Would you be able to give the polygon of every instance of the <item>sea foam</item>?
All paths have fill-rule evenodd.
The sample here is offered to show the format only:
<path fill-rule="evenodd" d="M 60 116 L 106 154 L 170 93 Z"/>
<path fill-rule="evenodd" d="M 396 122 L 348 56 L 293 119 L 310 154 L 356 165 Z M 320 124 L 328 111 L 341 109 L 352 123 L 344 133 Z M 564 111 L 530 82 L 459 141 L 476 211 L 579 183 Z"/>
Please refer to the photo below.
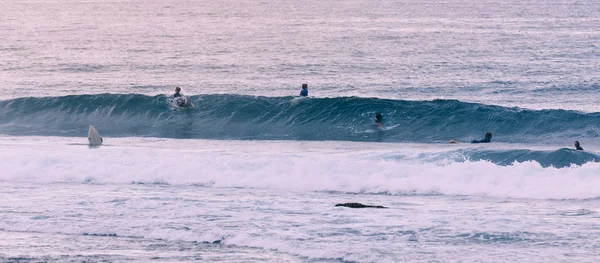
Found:
<path fill-rule="evenodd" d="M 107 145 L 97 149 L 91 149 L 83 145 L 65 145 L 63 139 L 53 137 L 54 143 L 31 145 L 27 147 L 13 143 L 0 144 L 0 166 L 5 168 L 0 175 L 0 180 L 39 183 L 148 184 L 171 185 L 191 185 L 209 187 L 269 188 L 305 191 L 334 191 L 365 194 L 412 195 L 477 195 L 516 198 L 566 199 L 600 198 L 600 163 L 592 162 L 560 168 L 546 167 L 535 161 L 515 162 L 509 165 L 499 165 L 486 160 L 470 161 L 439 160 L 434 162 L 425 162 L 419 158 L 432 147 L 422 149 L 400 144 L 384 145 L 373 143 L 351 143 L 347 146 L 324 142 L 288 142 L 282 141 L 254 142 L 184 140 L 157 140 L 145 142 L 135 138 L 107 140 Z M 392 154 L 407 156 L 404 158 L 384 158 Z"/>

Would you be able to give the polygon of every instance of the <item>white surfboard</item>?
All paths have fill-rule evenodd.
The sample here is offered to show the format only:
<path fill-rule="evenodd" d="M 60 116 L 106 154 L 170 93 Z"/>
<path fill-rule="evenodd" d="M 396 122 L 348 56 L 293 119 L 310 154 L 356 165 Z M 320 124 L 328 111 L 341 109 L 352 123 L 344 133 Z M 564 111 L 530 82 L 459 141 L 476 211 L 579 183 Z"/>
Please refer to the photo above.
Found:
<path fill-rule="evenodd" d="M 102 137 L 100 136 L 98 132 L 94 127 L 95 126 L 91 125 L 89 127 L 88 133 L 88 137 L 89 145 L 92 146 L 98 146 L 102 145 L 103 141 Z"/>
<path fill-rule="evenodd" d="M 309 98 L 305 96 L 304 97 L 300 96 L 301 97 L 295 97 L 291 99 L 290 104 L 293 106 L 297 105 L 298 103 L 304 99 Z"/>
<path fill-rule="evenodd" d="M 182 97 L 173 98 L 171 101 L 171 105 L 175 107 L 182 108 L 186 108 L 188 103 L 188 98 L 184 96 L 180 96 Z"/>

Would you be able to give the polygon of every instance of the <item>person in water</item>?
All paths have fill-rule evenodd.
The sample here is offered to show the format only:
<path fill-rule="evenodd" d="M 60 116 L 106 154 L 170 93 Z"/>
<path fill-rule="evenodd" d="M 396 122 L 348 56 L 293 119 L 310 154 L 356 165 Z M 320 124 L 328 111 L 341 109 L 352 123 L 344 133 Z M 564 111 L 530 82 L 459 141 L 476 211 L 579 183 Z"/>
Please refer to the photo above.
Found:
<path fill-rule="evenodd" d="M 492 133 L 490 132 L 488 132 L 486 133 L 484 138 L 480 140 L 474 140 L 470 142 L 472 143 L 490 143 L 492 138 Z"/>
<path fill-rule="evenodd" d="M 173 100 L 178 107 L 185 107 L 188 101 L 188 99 L 179 92 L 181 92 L 181 88 L 180 87 L 176 87 L 175 89 L 175 93 L 173 95 Z"/>
<path fill-rule="evenodd" d="M 174 93 L 173 98 L 176 98 L 184 96 L 180 93 L 181 89 L 180 87 L 176 87 L 175 90 L 175 95 Z"/>
<path fill-rule="evenodd" d="M 376 117 L 375 122 L 375 123 L 378 127 L 378 128 L 382 129 L 384 128 L 383 121 L 383 115 L 381 113 L 377 113 L 375 117 Z"/>
<path fill-rule="evenodd" d="M 584 150 L 581 146 L 579 142 L 580 141 L 576 141 L 575 140 L 574 145 L 576 149 L 576 150 L 580 150 L 582 151 Z"/>
<path fill-rule="evenodd" d="M 300 93 L 300 96 L 305 97 L 309 96 L 308 95 L 308 90 L 307 86 L 308 88 L 307 84 L 302 84 L 302 89 Z"/>

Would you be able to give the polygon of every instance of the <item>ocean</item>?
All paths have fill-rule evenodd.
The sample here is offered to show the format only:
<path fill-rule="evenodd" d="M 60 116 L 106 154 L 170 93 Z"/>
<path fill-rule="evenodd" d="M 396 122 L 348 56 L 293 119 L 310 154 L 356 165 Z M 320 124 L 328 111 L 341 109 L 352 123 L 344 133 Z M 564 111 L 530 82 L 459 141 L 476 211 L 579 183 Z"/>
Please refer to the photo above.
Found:
<path fill-rule="evenodd" d="M 126 0 L 12 0 L 0 2 L 0 236 L 0 262 L 508 262 L 600 262 L 600 80 L 600 2 L 588 0 L 535 1 L 307 0 L 254 1 L 246 0 L 190 1 Z M 177 86 L 195 107 L 181 109 L 168 103 Z M 87 132 L 91 124 L 103 135 L 104 146 L 88 147 Z M 344 202 L 387 207 L 382 209 L 339 207 Z M 481 139 L 487 131 L 493 133 L 492 143 L 472 144 L 470 140 Z M 298 97 L 302 83 L 308 84 L 309 98 Z M 375 114 L 383 114 L 384 129 L 375 126 Z M 583 151 L 574 150 L 574 141 L 580 141 Z"/>

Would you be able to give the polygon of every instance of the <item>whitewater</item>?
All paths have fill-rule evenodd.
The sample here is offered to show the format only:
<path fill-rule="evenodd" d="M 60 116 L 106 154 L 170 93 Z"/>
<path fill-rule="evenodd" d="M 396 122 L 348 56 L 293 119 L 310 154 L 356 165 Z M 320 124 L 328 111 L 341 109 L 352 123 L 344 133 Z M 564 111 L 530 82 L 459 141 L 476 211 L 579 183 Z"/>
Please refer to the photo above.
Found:
<path fill-rule="evenodd" d="M 600 4 L 596 1 L 373 1 L 174 1 L 14 1 L 0 1 L 0 196 L 0 262 L 598 262 L 600 258 L 600 106 L 599 50 Z M 195 106 L 183 109 L 168 103 L 177 85 Z M 89 125 L 94 125 L 105 141 L 101 147 L 89 147 L 86 136 Z M 382 209 L 338 207 L 339 203 L 357 203 L 387 207 Z M 485 132 L 493 132 L 492 143 L 470 144 L 470 140 L 483 138 Z M 309 98 L 298 97 L 302 83 L 308 83 Z M 383 130 L 374 124 L 376 113 L 383 113 Z M 575 150 L 574 141 L 580 141 L 584 151 Z"/>

